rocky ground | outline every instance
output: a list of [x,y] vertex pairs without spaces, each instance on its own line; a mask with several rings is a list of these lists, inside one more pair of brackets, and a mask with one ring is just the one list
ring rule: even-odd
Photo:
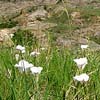
[[[70,47],[76,46],[82,44],[89,44],[92,49],[94,47],[95,50],[99,50],[100,48],[100,10],[99,12],[100,6],[100,1],[98,0],[70,0],[68,3],[68,0],[66,0],[63,2],[58,2],[55,0],[49,1],[51,0],[43,0],[43,2],[38,1],[34,0],[35,1],[28,1],[10,2],[6,2],[0,1],[0,22],[1,24],[6,22],[13,21],[18,23],[13,27],[9,28],[5,27],[2,27],[0,31],[0,44],[7,44],[10,39],[10,35],[8,35],[14,33],[18,30],[31,30],[32,33],[40,40],[42,44],[40,45],[47,45],[47,40],[46,36],[45,31],[47,31],[54,35],[55,40],[57,45],[61,46]],[[13,44],[11,41],[10,47],[12,43]]]

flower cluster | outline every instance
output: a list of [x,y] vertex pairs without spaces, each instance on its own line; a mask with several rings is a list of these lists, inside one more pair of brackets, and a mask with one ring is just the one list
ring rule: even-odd
[[33,74],[40,74],[43,69],[42,67],[37,67],[33,65],[34,64],[27,62],[29,61],[24,60],[20,60],[17,65],[16,63],[15,66],[16,67],[20,70],[18,71],[25,72],[23,71],[27,72],[29,69],[32,73]]
[[[15,67],[19,69],[20,72],[28,72],[26,71],[30,70],[32,74],[40,74],[43,69],[42,67],[37,67],[35,66],[31,63],[30,63],[27,61],[23,59],[24,60],[20,60],[16,65],[15,63]],[[21,46],[22,45],[17,45],[16,47],[16,51],[17,50],[21,51],[21,53],[25,53],[25,47]],[[30,53],[31,56],[35,56],[40,54],[41,53],[35,51]],[[17,62],[18,60],[20,55],[18,54],[15,55]]]
[[[88,61],[86,57],[83,58],[75,59],[74,60],[74,61],[78,67],[79,69],[83,70],[88,63]],[[85,73],[82,73],[82,74],[74,76],[73,79],[80,82],[87,82],[89,80],[89,76]],[[88,45],[81,45],[81,48],[84,49],[88,47]]]

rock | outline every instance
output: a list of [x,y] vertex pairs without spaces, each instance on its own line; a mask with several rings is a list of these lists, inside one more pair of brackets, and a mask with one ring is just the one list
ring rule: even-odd
[[77,19],[81,18],[81,16],[80,12],[72,12],[71,15],[72,19],[76,19],[79,18]]
[[77,42],[78,45],[83,45],[81,44],[85,45],[89,45],[89,51],[99,51],[100,49],[100,45],[97,43],[91,40],[88,40],[84,38],[80,38]]
[[16,17],[20,15],[22,12],[22,11],[27,12],[31,9],[32,9],[32,8],[34,5],[33,1],[22,1],[14,3],[12,2],[6,2],[0,1],[0,19],[1,21],[5,21]]
[[79,37],[85,38],[84,37],[86,38],[89,37],[97,37],[97,39],[100,35],[99,36],[100,32],[100,23],[96,23],[96,24],[89,25],[88,27],[75,30],[72,34],[74,35],[72,36]]
[[100,38],[100,31],[98,31],[93,35],[96,37]]
[[28,22],[26,26],[21,26],[21,29],[24,30],[31,30],[36,31],[41,30],[45,30],[49,28],[54,27],[57,25],[53,23],[44,22],[40,21],[35,21],[33,22]]
[[77,42],[79,45],[84,44],[85,45],[89,45],[90,51],[96,51],[100,50],[100,45],[97,43],[91,40],[88,40],[84,38],[81,38],[77,40]]
[[76,39],[71,38],[69,39],[61,37],[58,37],[56,41],[58,46],[64,47],[62,46],[69,48],[70,49],[74,49],[78,47],[79,49],[80,45],[89,45],[89,51],[99,51],[100,49],[100,45],[97,43],[93,41],[85,39],[86,38],[78,38],[80,39],[74,38]]
[[56,41],[58,46],[63,46],[69,48],[69,49],[76,45],[76,41],[72,39],[66,39],[62,37],[58,37]]
[[14,27],[12,28],[8,29],[10,28],[2,29],[0,31],[0,46],[10,47],[14,45],[13,40],[12,42],[11,38],[13,34],[14,33],[20,28],[18,27]]
[[9,47],[13,46],[14,45],[13,42],[8,34],[9,34],[9,30],[7,29],[3,29],[1,30],[0,31],[0,46]]
[[46,19],[44,18],[48,17],[48,12],[42,8],[41,9],[37,9],[35,12],[31,13],[28,17],[28,21],[33,21],[37,19]]
[[57,3],[59,1],[57,0],[34,0],[34,3],[37,5],[52,5]]
[[[71,5],[76,6],[82,6],[87,5],[85,4],[89,2],[89,0],[71,0],[69,1]],[[66,0],[65,0],[66,2],[68,1]]]
[[88,41],[90,41],[84,38],[79,38],[75,41],[77,41],[77,44],[84,44],[82,45],[88,44]]
[[93,41],[89,41],[88,44],[91,52],[92,51],[100,51],[100,45],[97,43]]

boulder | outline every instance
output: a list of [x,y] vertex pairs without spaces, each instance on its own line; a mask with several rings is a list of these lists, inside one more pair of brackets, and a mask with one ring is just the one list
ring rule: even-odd
[[99,51],[100,49],[100,45],[97,43],[91,40],[88,40],[84,38],[76,38],[72,39],[74,38],[67,39],[69,38],[58,37],[56,41],[58,46],[64,47],[63,46],[68,48],[71,49],[80,48],[80,45],[89,45],[89,51]]

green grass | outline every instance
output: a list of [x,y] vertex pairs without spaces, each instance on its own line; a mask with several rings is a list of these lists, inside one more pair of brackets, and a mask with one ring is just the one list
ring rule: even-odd
[[[51,47],[52,48],[48,48],[47,51],[42,51],[40,55],[36,58],[34,58],[30,57],[28,52],[30,52],[31,51],[27,50],[26,54],[23,54],[24,59],[32,63],[36,66],[42,66],[43,68],[43,70],[39,78],[39,86],[38,93],[39,91],[38,98],[40,99],[34,99],[37,100],[81,100],[79,99],[86,100],[95,100],[93,99],[99,100],[100,98],[100,92],[99,94],[100,88],[100,82],[99,78],[100,74],[100,52],[89,52],[89,50],[88,50],[84,53],[79,49],[77,49],[77,53],[75,52],[69,51],[65,48],[61,48]],[[14,56],[16,52],[15,47],[12,48],[0,49],[0,96],[1,100],[30,100],[31,97],[37,95],[35,86],[35,77],[30,72],[26,73],[20,73],[18,69],[13,66],[18,62],[15,60],[15,56]],[[84,70],[82,71],[85,72],[88,74],[91,73],[93,74],[90,74],[90,78],[88,82],[83,84],[79,83],[73,81],[73,77],[77,72],[78,69],[76,65],[73,61],[74,58],[82,57],[83,55],[84,54],[88,59],[88,64]],[[48,59],[45,58],[48,57]],[[65,95],[66,93],[66,97]]]

